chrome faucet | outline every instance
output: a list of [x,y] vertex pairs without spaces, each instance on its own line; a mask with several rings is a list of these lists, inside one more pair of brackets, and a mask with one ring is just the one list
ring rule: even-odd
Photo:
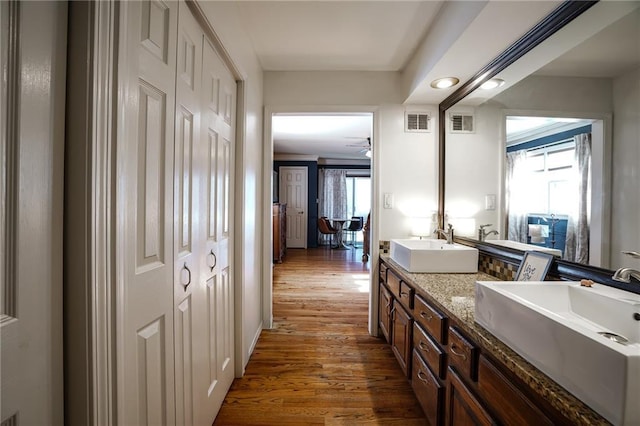
[[[627,283],[631,283],[631,277],[633,277],[640,282],[640,271],[628,267],[624,267],[617,270],[612,277],[614,280]],[[640,253],[633,251],[622,251],[622,253],[632,258],[636,259],[640,259]]]
[[447,244],[453,244],[454,231],[453,230],[452,224],[448,224],[448,228],[447,231],[446,231],[442,229],[436,229],[436,233],[441,235],[445,237],[447,242]]
[[631,283],[631,277],[635,278],[636,280],[640,281],[640,271],[630,268],[621,268],[616,271],[612,277],[614,280],[627,283]]
[[488,232],[484,229],[487,227],[492,226],[491,224],[487,224],[483,225],[480,225],[478,231],[478,240],[482,242],[482,241],[486,241],[485,240],[488,235],[496,234],[494,235],[499,235],[499,232],[496,230],[492,230]]

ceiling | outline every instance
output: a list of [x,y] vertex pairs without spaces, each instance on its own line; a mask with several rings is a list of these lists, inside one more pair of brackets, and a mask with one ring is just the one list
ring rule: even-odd
[[[310,1],[304,0],[272,1],[234,1],[262,68],[266,71],[397,71],[406,91],[406,103],[436,105],[455,90],[435,91],[428,84],[437,77],[454,75],[465,81],[556,7],[560,0],[544,2],[531,0],[503,1],[499,0],[481,1],[424,0],[406,1],[362,0],[351,1],[337,0]],[[320,158],[365,159],[362,150],[367,144],[367,136],[375,144],[372,133],[372,118],[370,114],[348,115],[322,114],[316,117],[300,115],[275,117],[273,131],[275,154],[313,155]],[[613,67],[623,68],[625,60],[640,53],[637,44],[638,19],[627,18],[626,29],[609,30],[594,36],[587,45],[573,50],[569,57],[541,64],[539,72],[551,75],[564,74],[579,64],[583,73],[595,74],[595,67],[601,67],[600,73],[610,74]],[[598,48],[598,37],[636,42],[634,50]],[[604,62],[596,58],[595,52],[606,55]]]
[[436,0],[425,1],[242,1],[237,4],[247,32],[264,71],[399,71],[405,64],[423,38],[444,2]]

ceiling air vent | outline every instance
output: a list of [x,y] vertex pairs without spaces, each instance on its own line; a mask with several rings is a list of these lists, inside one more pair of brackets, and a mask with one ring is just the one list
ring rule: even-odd
[[467,113],[450,113],[450,133],[475,133],[475,124],[474,115]]
[[405,132],[431,132],[430,119],[430,114],[427,112],[405,112]]

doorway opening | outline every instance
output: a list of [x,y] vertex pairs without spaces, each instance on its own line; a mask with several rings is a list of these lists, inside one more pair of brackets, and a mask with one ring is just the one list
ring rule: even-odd
[[[333,111],[308,109],[299,111],[267,109],[265,116],[265,139],[271,143],[271,149],[267,148],[264,164],[265,172],[265,211],[271,212],[274,202],[282,203],[283,189],[277,187],[282,185],[282,167],[306,167],[308,172],[306,223],[308,248],[318,247],[319,238],[318,227],[322,198],[320,181],[320,170],[336,169],[346,172],[344,200],[339,201],[345,205],[343,210],[329,215],[323,210],[322,215],[345,219],[345,235],[354,251],[363,248],[362,232],[348,233],[347,228],[352,216],[363,216],[363,224],[373,207],[372,201],[376,199],[375,152],[374,124],[376,120],[375,107],[353,109],[341,107]],[[263,320],[264,328],[272,328],[272,297],[273,273],[270,262],[264,259],[264,287]],[[268,259],[274,236],[271,223],[264,221],[264,243],[265,255]],[[369,330],[372,331],[372,311],[369,303]],[[371,290],[371,266],[368,273]],[[274,199],[273,194],[278,194],[278,200]],[[369,239],[375,241],[376,236]]]

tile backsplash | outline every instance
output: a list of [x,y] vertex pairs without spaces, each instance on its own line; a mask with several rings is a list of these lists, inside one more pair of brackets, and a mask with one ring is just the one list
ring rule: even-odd
[[517,273],[518,265],[513,265],[495,258],[489,255],[479,252],[479,271],[496,277],[505,281],[512,281]]

